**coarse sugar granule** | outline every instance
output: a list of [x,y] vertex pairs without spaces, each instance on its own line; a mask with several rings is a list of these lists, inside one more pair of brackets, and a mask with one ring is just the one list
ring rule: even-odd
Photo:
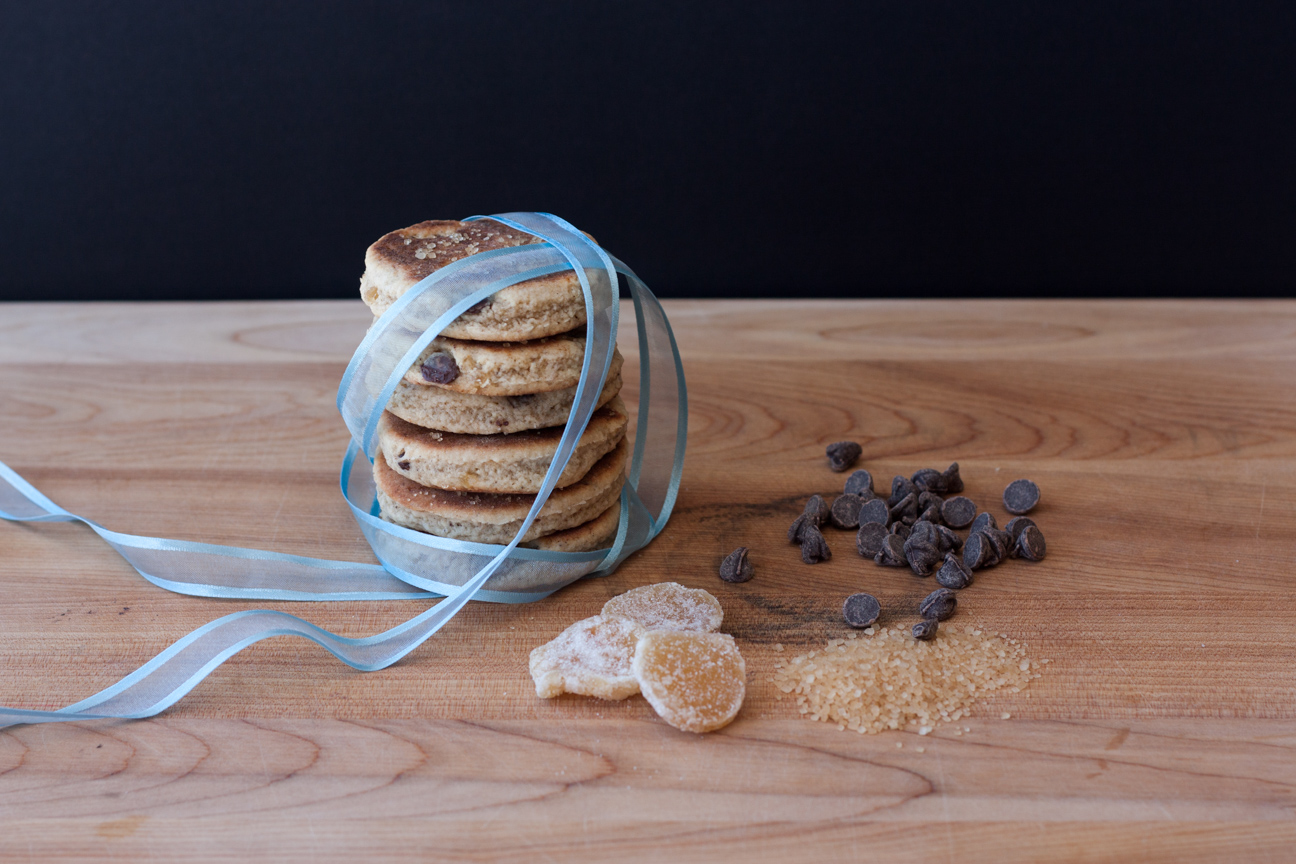
[[934,641],[916,641],[904,626],[863,630],[863,635],[852,633],[842,639],[830,639],[824,649],[797,656],[776,666],[773,682],[781,693],[795,695],[800,714],[865,734],[916,726],[927,728],[966,717],[977,700],[995,691],[1019,692],[1039,676],[1040,662],[1028,658],[1025,645],[997,634],[986,633],[972,624],[942,627]]

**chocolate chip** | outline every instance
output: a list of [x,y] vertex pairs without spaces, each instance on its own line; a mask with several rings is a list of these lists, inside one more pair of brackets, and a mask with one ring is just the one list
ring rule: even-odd
[[1012,537],[1008,532],[995,529],[989,529],[978,533],[981,533],[989,539],[994,554],[992,558],[982,563],[984,567],[996,566],[1010,556],[1013,545]]
[[941,549],[946,552],[953,550],[956,551],[961,549],[963,545],[963,540],[959,535],[943,525],[938,525],[937,529],[939,533],[941,542],[938,544]]
[[856,593],[847,598],[843,607],[843,617],[850,626],[857,628],[867,628],[876,622],[880,614],[880,602],[873,596],[866,593]]
[[822,496],[815,494],[806,503],[804,513],[808,519],[812,521],[815,527],[821,527],[827,522],[830,517],[830,508]]
[[903,541],[907,540],[911,532],[911,526],[901,522],[895,522],[890,525],[889,533],[899,537]]
[[908,494],[916,494],[918,490],[908,478],[901,475],[898,475],[893,478],[890,495],[887,501],[888,506],[893,506],[905,498]]
[[723,581],[733,583],[742,583],[750,580],[754,574],[752,565],[748,557],[748,547],[740,547],[724,559],[719,568],[719,576]]
[[936,636],[938,628],[938,622],[934,619],[925,619],[912,626],[911,633],[916,640],[925,641],[933,640]]
[[984,530],[998,527],[997,523],[993,515],[987,512],[981,512],[973,521],[969,529],[969,533],[973,534]]
[[859,554],[866,558],[872,558],[881,551],[883,541],[888,532],[883,524],[875,522],[866,522],[861,524],[856,539],[856,544]]
[[1009,484],[1005,489],[1003,495],[1004,506],[1007,511],[1015,515],[1022,515],[1027,513],[1039,504],[1040,494],[1038,486],[1030,480],[1020,479]]
[[993,552],[989,539],[981,532],[977,532],[970,535],[964,544],[962,552],[962,562],[967,570],[972,571],[980,569],[988,557],[992,556]]
[[940,536],[936,526],[925,520],[918,520],[911,528],[909,535],[909,539],[916,539],[935,546],[939,544],[940,540]]
[[874,561],[885,566],[906,566],[908,562],[905,558],[904,551],[904,541],[895,535],[889,534],[883,539],[882,548],[874,557]]
[[787,532],[788,543],[799,544],[802,539],[802,533],[806,526],[810,521],[804,513],[792,523]]
[[475,314],[481,312],[492,304],[492,298],[489,297],[478,302],[466,310],[465,314]]
[[925,620],[945,621],[956,612],[957,601],[957,594],[943,587],[932,592],[920,602],[918,610],[919,616]]
[[939,524],[943,521],[941,513],[940,507],[936,505],[932,505],[924,510],[919,514],[918,518],[935,524]]
[[916,521],[918,513],[916,496],[911,492],[890,508],[889,513],[891,521],[900,520],[904,520],[911,524]]
[[973,579],[972,573],[960,558],[952,554],[946,554],[942,567],[936,572],[935,577],[937,583],[948,589],[960,590],[970,585]]
[[843,529],[857,529],[860,523],[859,519],[861,507],[866,503],[864,498],[858,495],[850,494],[843,494],[834,501],[830,509],[830,521],[835,527]]
[[923,491],[933,491],[930,484],[934,481],[938,481],[942,474],[937,470],[929,468],[925,468],[917,471],[910,477],[911,481],[918,490]]
[[878,523],[886,526],[889,522],[889,508],[884,500],[876,498],[864,503],[857,515],[860,525],[871,523]]
[[1029,526],[1035,526],[1036,524],[1033,520],[1025,516],[1017,516],[1012,519],[1004,526],[1004,530],[1008,532],[1013,536],[1014,542],[1017,540],[1024,529]]
[[433,353],[420,366],[421,375],[425,382],[434,384],[447,385],[453,382],[459,377],[460,371],[458,366],[453,357],[447,353]]
[[399,461],[398,466],[401,470],[406,471],[410,470],[411,465],[409,461]]
[[957,496],[945,500],[941,507],[942,517],[945,524],[954,528],[963,528],[971,524],[976,515],[976,506],[972,500],[963,496]]
[[964,484],[960,475],[958,463],[954,461],[941,475],[941,480],[938,487],[933,490],[943,495],[957,494],[964,491]]
[[835,472],[843,472],[847,470],[858,460],[862,453],[862,448],[858,443],[846,441],[829,444],[826,450],[830,469]]
[[934,545],[912,536],[905,542],[903,548],[906,560],[914,574],[920,577],[929,577],[943,559],[940,552]]
[[848,478],[845,485],[844,492],[848,494],[862,495],[867,499],[875,497],[872,486],[873,482],[870,472],[862,468],[853,472]]
[[824,537],[817,527],[807,525],[802,532],[801,549],[801,558],[805,564],[814,564],[831,559],[831,551]]
[[1022,530],[1018,538],[1016,547],[1021,556],[1031,561],[1038,561],[1045,557],[1046,551],[1046,544],[1043,534],[1036,525],[1029,525]]
[[938,495],[930,491],[924,489],[919,491],[918,498],[918,505],[920,510],[924,511],[933,506],[940,507],[943,503],[943,499]]

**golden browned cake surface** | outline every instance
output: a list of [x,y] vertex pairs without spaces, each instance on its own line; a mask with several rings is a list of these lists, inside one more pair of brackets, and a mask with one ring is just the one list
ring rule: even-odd
[[[502,544],[513,538],[535,499],[535,495],[461,492],[423,486],[393,471],[384,458],[376,458],[373,467],[377,495],[383,518],[396,524],[435,535],[476,542]],[[580,481],[553,492],[522,541],[527,542],[586,523],[613,506],[619,495],[624,479],[624,470],[629,448],[623,437],[621,442],[590,469]]]
[[[376,315],[380,315],[415,284],[442,267],[479,252],[526,245],[541,242],[533,236],[488,219],[469,222],[450,220],[426,221],[386,234],[368,248],[365,258],[366,269],[361,278],[361,297]],[[569,331],[585,323],[584,298],[574,271],[565,271],[516,284],[504,289],[456,319],[442,334],[454,338],[500,341],[530,340]]]
[[[421,427],[465,434],[480,435],[522,431],[561,425],[567,421],[574,401],[576,386],[548,392],[510,396],[491,396],[457,393],[442,387],[411,384],[402,378],[387,407],[388,411],[400,418]],[[619,353],[615,355],[597,405],[602,407],[618,394],[622,385],[621,374],[622,359]]]
[[[536,493],[558,448],[565,426],[494,435],[466,435],[422,428],[384,411],[378,429],[380,446],[389,467],[397,473],[421,485],[456,491],[504,493]],[[618,396],[593,414],[558,482],[558,487],[563,488],[580,480],[596,462],[613,449],[625,435],[628,421],[624,405]]]

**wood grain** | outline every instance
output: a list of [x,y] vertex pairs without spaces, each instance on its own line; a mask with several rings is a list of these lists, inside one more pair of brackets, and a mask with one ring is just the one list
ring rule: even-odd
[[[670,528],[617,573],[528,606],[473,604],[439,635],[388,671],[357,674],[302,641],[269,640],[233,658],[176,707],[152,721],[10,728],[0,735],[0,859],[326,860],[659,860],[1260,861],[1296,859],[1296,615],[1296,303],[668,302],[688,372],[691,413],[685,483]],[[118,530],[372,561],[336,489],[336,470],[347,437],[332,404],[337,380],[369,319],[360,303],[0,305],[0,457],[63,505]],[[998,567],[961,596],[960,617],[1027,642],[1032,657],[1053,661],[1028,691],[983,703],[963,733],[857,735],[803,719],[768,683],[775,660],[844,634],[839,608],[845,594],[869,589],[892,611],[910,606],[930,587],[908,574],[861,561],[844,533],[832,533],[833,561],[807,568],[782,536],[807,496],[841,488],[822,458],[825,443],[857,439],[877,480],[958,459],[971,496],[988,505],[1018,475],[1039,482],[1049,558]],[[249,604],[172,596],[147,584],[84,527],[0,525],[0,704],[55,708],[110,684],[196,625]],[[664,727],[643,701],[537,700],[525,666],[530,649],[626,589],[669,578],[715,592],[749,664],[749,700],[733,726],[700,739]],[[420,603],[269,604],[349,635],[367,635],[418,613]],[[758,577],[741,586],[714,577],[719,559],[737,545],[751,546]]]

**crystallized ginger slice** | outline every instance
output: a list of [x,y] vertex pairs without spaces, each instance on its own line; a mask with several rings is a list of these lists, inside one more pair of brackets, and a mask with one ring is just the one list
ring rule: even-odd
[[699,733],[709,732],[727,725],[739,711],[745,695],[745,663],[732,637],[726,634],[659,631],[643,633],[634,652],[633,672],[646,699],[664,720],[678,729]]
[[606,616],[613,615],[631,619],[647,630],[710,632],[718,630],[723,618],[723,610],[714,596],[702,589],[690,589],[674,582],[664,582],[640,587],[610,599],[603,607],[602,614]]
[[626,618],[597,615],[574,623],[548,643],[533,650],[530,656],[530,671],[535,682],[538,696],[551,699],[565,692],[615,700],[625,699],[640,690],[632,671],[632,660],[638,639],[642,632],[638,624]]

